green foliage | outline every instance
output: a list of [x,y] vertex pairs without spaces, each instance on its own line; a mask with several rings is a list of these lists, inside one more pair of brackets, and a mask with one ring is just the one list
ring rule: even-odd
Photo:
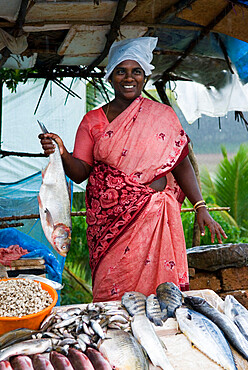
[[[241,230],[231,216],[225,211],[217,212],[219,211],[210,211],[210,214],[215,221],[219,223],[225,232],[228,238],[227,239],[223,239],[223,243],[229,243],[246,242],[241,239]],[[193,233],[195,216],[195,212],[182,212],[181,217],[185,236],[186,248],[191,248],[192,246]],[[200,245],[212,245],[211,238],[211,234],[208,228],[206,226],[205,231],[205,235],[201,237],[200,241]],[[207,206],[212,208],[217,206],[215,202],[215,197],[210,195],[205,195],[204,199],[205,199]],[[188,199],[185,199],[182,208],[192,208],[192,206]],[[217,237],[213,243],[218,244]]]
[[[89,264],[89,253],[87,244],[86,233],[87,226],[85,216],[76,216],[72,218],[72,234],[71,247],[66,259],[65,266],[66,268],[63,272],[62,280],[64,284],[64,287],[61,293],[61,304],[69,304],[84,303],[92,301],[92,293],[90,292],[91,286],[91,272]],[[86,210],[82,206],[85,205],[85,193],[78,193],[74,195],[72,211]],[[81,204],[81,209],[77,207]],[[67,270],[71,271],[70,275]],[[76,205],[77,209],[73,206]]]
[[243,144],[242,144],[233,159],[228,159],[226,151],[224,147],[222,148],[223,158],[218,167],[213,179],[212,179],[206,168],[201,175],[203,194],[206,195],[211,195],[214,199],[216,204],[220,206],[226,206],[230,207],[230,215],[241,230],[241,236],[244,237],[248,236],[248,216],[247,212],[248,198],[247,183],[248,185],[248,146]]
[[[225,243],[234,243],[241,242],[240,236],[241,232],[238,227],[230,223],[223,218],[222,212],[210,212],[213,219],[219,223],[225,232],[228,237],[229,238],[222,241]],[[186,248],[191,248],[192,246],[193,231],[195,215],[194,211],[189,213],[182,213],[181,215],[183,226],[186,244]],[[206,226],[205,231],[205,235],[201,237],[200,245],[212,245],[211,239],[211,235],[209,230]],[[217,237],[213,243],[218,244]]]
[[22,70],[18,69],[14,69],[2,68],[0,71],[0,80],[4,83],[5,83],[7,87],[12,93],[16,91],[18,83],[26,83],[28,79],[28,75],[31,70],[32,70],[33,73],[33,69],[26,69]]
[[86,103],[86,112],[87,112],[93,109],[106,103],[114,97],[114,93],[112,88],[111,87],[108,82],[103,82],[104,89],[99,81],[94,81],[94,84],[90,83],[87,84],[86,89],[87,98]]

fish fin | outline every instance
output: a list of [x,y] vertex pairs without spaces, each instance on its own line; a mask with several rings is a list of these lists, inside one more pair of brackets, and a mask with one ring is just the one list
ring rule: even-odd
[[39,195],[37,196],[39,207],[42,208],[42,204],[40,196]]
[[49,210],[46,208],[44,212],[45,212],[46,216],[46,219],[48,226],[53,226],[54,224],[52,216]]
[[48,131],[45,126],[41,121],[37,120],[38,123],[41,129],[41,130],[44,134],[47,133],[48,133]]
[[168,313],[166,308],[165,308],[160,312],[162,313],[161,317],[162,321],[166,321],[168,318]]
[[161,319],[159,318],[155,318],[157,317],[153,318],[152,322],[153,322],[155,326],[163,326],[163,323]]
[[160,337],[158,337],[162,347],[163,347],[166,352],[167,350],[167,348],[165,344]]

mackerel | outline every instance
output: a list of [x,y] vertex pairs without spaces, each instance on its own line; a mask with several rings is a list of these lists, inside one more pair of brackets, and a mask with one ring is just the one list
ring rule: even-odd
[[213,307],[203,298],[199,297],[188,296],[184,298],[184,303],[189,307],[201,313],[207,317],[215,323],[222,331],[224,335],[230,344],[248,361],[248,342],[245,338],[241,333],[238,328],[230,318]]
[[178,324],[180,329],[189,340],[203,353],[208,357],[221,366],[226,370],[237,370],[237,368],[229,345],[221,330],[219,328],[215,323],[202,314],[185,307],[181,307],[176,309],[175,313]]
[[247,341],[248,339],[248,311],[236,298],[231,295],[227,295],[225,298],[224,305],[224,312],[236,325]]

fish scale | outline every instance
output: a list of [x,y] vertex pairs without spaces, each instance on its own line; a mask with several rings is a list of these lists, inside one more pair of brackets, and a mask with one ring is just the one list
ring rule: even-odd
[[175,313],[178,324],[180,329],[191,342],[202,352],[210,358],[215,362],[220,365],[227,370],[236,370],[237,368],[229,345],[222,332],[216,324],[215,324],[205,316],[198,312],[192,310],[186,307],[181,307],[176,309]]
[[182,294],[180,290],[174,283],[170,282],[164,282],[166,283],[162,283],[157,287],[156,292],[157,297],[160,304],[161,309],[162,313],[162,320],[164,320],[170,317],[175,317],[175,310],[182,305]]
[[207,317],[215,323],[222,331],[229,343],[248,361],[248,342],[245,338],[240,332],[236,325],[235,325],[230,318],[213,307],[204,299],[200,297],[189,296],[184,298],[184,302],[188,307],[193,309],[196,311],[201,313]]
[[[55,152],[49,155],[49,162],[42,174],[42,182],[38,197],[39,210],[41,223],[44,233],[48,241],[59,254],[66,257],[70,247],[71,239],[71,231],[72,227],[71,220],[71,215],[70,194],[65,175],[62,161],[58,145],[54,140]],[[48,132],[45,127],[44,124],[38,121],[38,122],[44,134]]]
[[224,313],[233,321],[240,331],[244,337],[248,340],[248,310],[236,299],[232,295],[228,295],[225,297],[224,304]]

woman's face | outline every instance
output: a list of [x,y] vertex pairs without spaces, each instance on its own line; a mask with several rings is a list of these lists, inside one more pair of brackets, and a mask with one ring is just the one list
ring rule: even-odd
[[144,84],[145,76],[144,72],[138,62],[131,60],[125,60],[115,67],[112,74],[111,82],[113,87],[115,91],[115,96],[122,99],[127,100],[133,100],[139,96],[140,96]]

